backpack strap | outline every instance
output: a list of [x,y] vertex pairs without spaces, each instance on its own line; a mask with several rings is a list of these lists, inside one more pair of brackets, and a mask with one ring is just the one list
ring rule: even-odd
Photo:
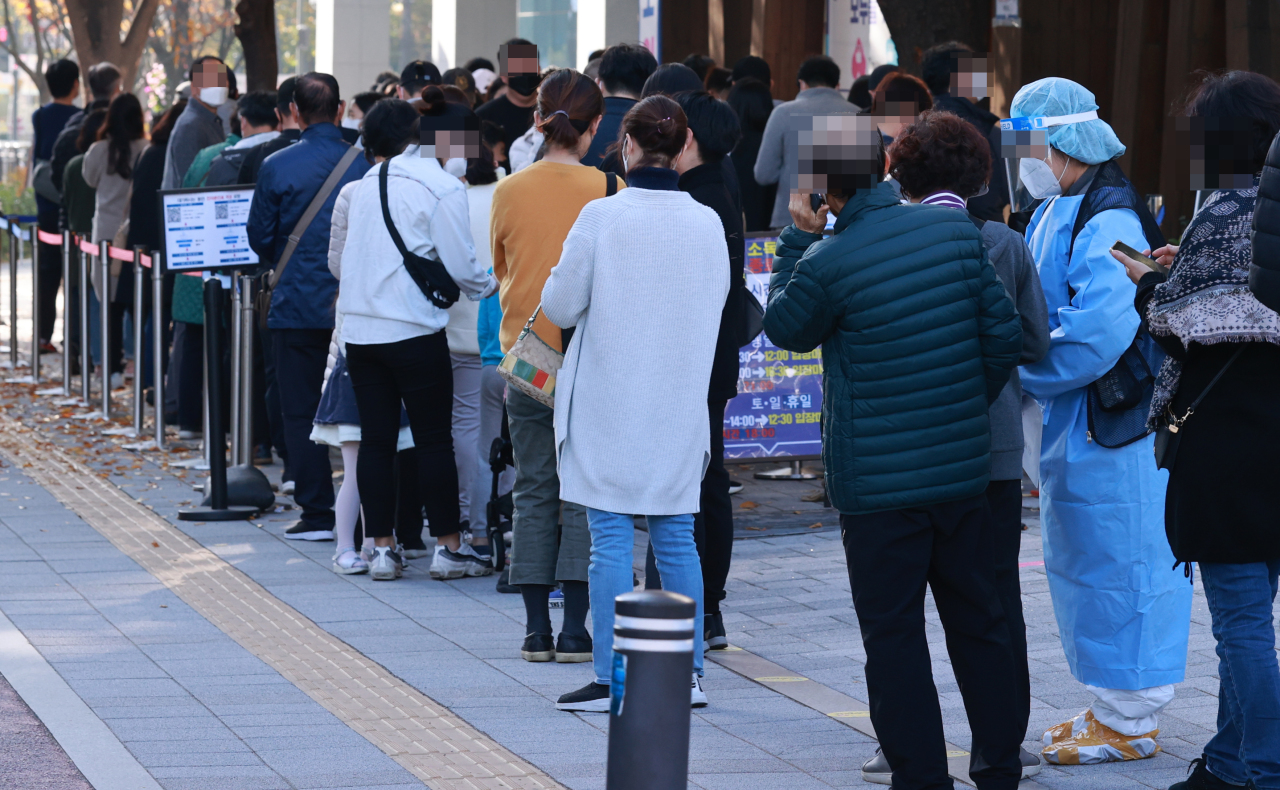
[[606,197],[611,197],[617,193],[617,174],[611,171],[606,172],[607,181]]

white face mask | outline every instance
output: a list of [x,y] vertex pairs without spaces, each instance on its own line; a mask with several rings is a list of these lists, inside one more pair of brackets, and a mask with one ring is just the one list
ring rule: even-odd
[[[1023,159],[1019,163],[1019,177],[1022,183],[1033,198],[1040,199],[1061,195],[1062,189],[1059,181],[1062,175],[1055,175],[1051,167],[1045,160]],[[1064,164],[1063,173],[1067,170]]]
[[467,168],[467,160],[464,158],[450,158],[445,161],[444,166],[444,170],[449,174],[460,179],[465,177]]
[[349,129],[358,130],[360,129],[361,119],[348,117],[344,117],[341,122],[341,127]]
[[229,91],[229,87],[213,86],[200,89],[200,98],[204,103],[214,107],[218,107],[226,103]]

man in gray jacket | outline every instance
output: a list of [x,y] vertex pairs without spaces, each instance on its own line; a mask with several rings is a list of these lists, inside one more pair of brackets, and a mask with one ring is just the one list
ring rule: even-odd
[[795,99],[777,106],[767,122],[753,171],[756,182],[762,185],[778,184],[770,225],[777,229],[791,224],[788,202],[791,190],[795,188],[798,171],[799,139],[801,132],[813,132],[813,116],[855,115],[860,109],[849,103],[837,89],[840,77],[840,67],[828,56],[812,56],[802,63],[797,74],[800,91]]
[[187,171],[191,166],[197,154],[204,148],[224,141],[228,137],[216,109],[228,100],[229,79],[226,65],[215,56],[202,56],[195,61],[189,73],[192,84],[192,98],[176,122],[170,136],[167,148],[162,186],[166,190],[180,188]]

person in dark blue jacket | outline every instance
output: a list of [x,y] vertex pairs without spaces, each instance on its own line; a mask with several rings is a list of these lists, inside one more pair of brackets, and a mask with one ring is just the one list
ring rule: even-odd
[[[321,391],[330,337],[334,324],[334,306],[338,283],[328,270],[328,248],[332,208],[342,185],[362,177],[370,166],[362,157],[353,161],[302,236],[273,293],[267,322],[274,343],[276,375],[283,415],[285,442],[295,487],[294,499],[302,511],[302,518],[284,534],[291,539],[332,540],[334,524],[332,474],[327,449],[309,438]],[[259,171],[247,226],[248,241],[266,266],[276,266],[299,219],[350,146],[345,142],[337,125],[344,110],[338,83],[331,75],[312,72],[296,80],[291,111],[302,133],[298,142],[266,158]]]

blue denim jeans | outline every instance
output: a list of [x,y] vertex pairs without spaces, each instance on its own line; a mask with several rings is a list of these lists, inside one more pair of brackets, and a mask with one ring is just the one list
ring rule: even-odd
[[1208,770],[1220,779],[1241,786],[1251,779],[1257,790],[1280,790],[1280,679],[1280,667],[1276,659],[1273,608],[1280,571],[1280,560],[1263,563],[1231,564],[1200,563],[1201,577],[1212,619],[1212,629],[1219,658],[1220,689],[1217,721],[1218,731],[1205,747]]
[[[593,660],[597,683],[609,685],[612,671],[613,635],[616,597],[633,590],[634,521],[632,516],[587,508],[587,514],[591,537],[591,562],[589,568],[590,602],[593,620]],[[703,674],[702,627],[704,607],[701,565],[694,541],[693,530],[694,518],[692,514],[669,516],[647,516],[649,534],[665,590],[686,595],[696,601],[696,609],[693,667],[698,676]]]

